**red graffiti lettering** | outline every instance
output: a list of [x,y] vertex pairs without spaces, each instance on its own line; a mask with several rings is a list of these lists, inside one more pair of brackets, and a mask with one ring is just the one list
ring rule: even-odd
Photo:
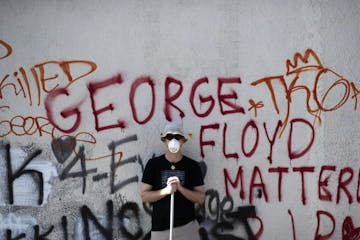
[[[268,202],[268,197],[266,189],[266,185],[264,184],[260,169],[258,168],[260,167],[255,166],[253,170],[253,171],[250,183],[249,192],[249,203],[252,204],[253,200],[253,195],[255,188],[261,188],[264,195],[265,201]],[[257,183],[255,182],[257,177],[258,176],[260,180],[261,181]]]
[[296,236],[295,223],[294,217],[290,209],[288,209],[288,214],[290,215],[292,227],[293,240],[296,240]]
[[205,130],[210,129],[219,129],[220,125],[218,124],[211,124],[213,125],[201,126],[200,133],[200,149],[201,153],[200,153],[202,158],[206,157],[205,156],[203,148],[205,146],[215,146],[215,141],[213,140],[209,141],[205,141],[204,138],[204,134]]
[[357,188],[357,195],[356,193],[357,197],[357,202],[360,203],[360,168],[359,171],[358,177]]
[[[264,134],[260,135],[260,130],[254,120],[249,120],[245,125],[240,133],[231,130],[228,123],[225,122],[222,131],[222,153],[226,159],[232,158],[236,159],[240,159],[240,152],[247,158],[251,158],[255,153],[258,147],[261,138]],[[290,160],[300,158],[309,152],[314,142],[315,135],[315,131],[312,125],[304,119],[293,119],[291,122],[291,127],[289,131],[288,142],[288,155]],[[205,131],[209,129],[213,129],[217,130],[221,128],[219,123],[203,126],[202,126],[199,134],[200,136],[200,143],[201,157],[205,157],[204,146],[210,146],[214,147],[220,141],[205,141],[204,138]],[[276,141],[276,136],[281,126],[281,121],[278,121],[278,123],[271,139],[270,139],[266,123],[263,124],[265,134],[269,144],[269,154],[267,158],[272,165],[272,150]],[[299,150],[294,147],[295,140],[304,140],[304,132],[303,126],[305,126],[305,130],[308,128],[310,132],[306,146]],[[230,138],[239,140],[240,150],[239,152],[228,152],[227,147],[227,139]],[[300,130],[301,131],[295,131],[295,127]],[[231,146],[236,145],[232,141]],[[215,139],[220,139],[218,135]]]
[[[319,210],[316,214],[317,218],[317,225],[314,239],[317,240],[323,240],[330,239],[330,238],[333,234],[335,230],[336,223],[335,219],[332,214],[326,211]],[[330,231],[327,233],[325,233],[321,234],[320,231],[321,220],[321,216],[325,216],[329,218],[330,219],[332,223],[332,227]]]
[[194,100],[195,96],[195,94],[199,86],[204,83],[208,83],[208,79],[207,76],[196,81],[193,85],[191,90],[190,99],[190,103],[194,113],[195,113],[196,116],[204,118],[205,117],[209,116],[213,109],[215,104],[215,100],[214,99],[211,95],[205,97],[200,94],[199,95],[200,106],[201,106],[205,103],[209,103],[209,107],[202,113],[201,113],[196,109]]
[[[167,77],[165,81],[165,102],[164,111],[166,118],[168,121],[172,121],[171,110],[170,112],[170,107],[172,107],[178,110],[179,111],[179,115],[182,119],[183,118],[185,117],[185,113],[177,106],[173,103],[175,100],[179,98],[182,93],[183,89],[183,85],[182,85],[181,81],[171,77]],[[178,86],[178,88],[175,94],[171,95],[171,89],[170,89],[172,84],[174,84]]]
[[[336,171],[336,166],[322,166],[321,169],[318,180],[318,195],[320,200],[328,201],[332,201],[332,195],[328,189],[327,189],[329,182],[328,183],[330,176],[329,174],[324,180],[322,180],[323,172],[326,171]],[[321,192],[323,191],[324,193]]]
[[227,129],[227,125],[225,122],[223,130],[223,153],[226,159],[231,158],[239,159],[239,155],[235,152],[236,153],[227,153],[226,148],[226,135]]
[[276,167],[278,168],[269,168],[269,173],[278,173],[278,201],[281,202],[282,200],[282,179],[283,173],[288,173],[288,168],[280,167]]
[[[289,159],[291,160],[302,157],[305,154],[309,151],[313,144],[315,136],[315,132],[313,127],[309,122],[304,119],[294,119],[290,121],[290,132],[288,140],[288,149]],[[293,135],[292,136],[295,122],[296,123],[305,123],[306,126],[311,130],[308,145],[301,151],[295,151],[292,149]],[[303,134],[302,137],[304,136]]]
[[239,195],[240,199],[245,199],[244,185],[243,176],[243,170],[241,166],[238,169],[238,171],[236,177],[234,181],[231,180],[228,170],[226,169],[223,170],[224,174],[225,186],[227,196],[230,196],[229,186],[228,183],[230,183],[233,188],[237,188],[238,187],[240,181],[240,188]]
[[60,115],[64,118],[68,118],[73,115],[76,116],[74,123],[68,128],[62,127],[57,123],[55,121],[54,111],[53,104],[56,99],[57,98],[62,95],[64,95],[69,96],[69,95],[68,91],[64,88],[57,88],[49,93],[46,98],[45,101],[44,106],[45,104],[46,113],[50,122],[58,129],[63,132],[68,134],[73,132],[79,127],[81,120],[81,114],[79,109],[75,106],[70,106],[62,111],[61,110]]
[[[241,144],[243,154],[247,157],[251,157],[254,153],[255,152],[258,145],[259,139],[259,132],[258,128],[256,124],[253,120],[250,120],[245,126],[242,133],[242,146]],[[250,151],[248,152],[246,151],[245,146],[245,140],[247,132],[247,131],[250,126],[253,129],[255,129],[255,135],[256,135],[254,144]]]
[[[241,82],[240,78],[219,78],[218,81],[218,89],[217,91],[219,102],[221,112],[223,115],[237,113],[245,113],[244,108],[235,104],[228,100],[230,99],[234,99],[236,100],[238,98],[236,93],[233,89],[230,94],[222,94],[222,88],[224,84],[241,83]],[[224,105],[230,107],[230,109],[225,111],[224,106]]]
[[[351,191],[358,196],[359,192],[359,179],[355,182],[358,184],[358,188],[349,188],[349,186],[353,180],[353,174],[354,170],[350,167],[346,167],[337,172],[334,166],[323,165],[323,166],[318,167],[317,172],[315,166],[306,166],[289,168],[287,167],[272,167],[267,169],[267,172],[271,174],[278,174],[278,179],[277,184],[278,188],[276,197],[276,191],[270,192],[272,194],[271,199],[277,199],[279,203],[283,201],[282,188],[282,184],[294,181],[298,181],[301,186],[301,195],[300,200],[303,205],[307,205],[307,193],[309,184],[306,184],[306,179],[311,176],[313,179],[315,174],[318,179],[317,185],[318,192],[317,197],[319,201],[333,202],[338,204],[340,201],[341,192],[344,192],[348,198],[348,203],[350,204],[354,203]],[[263,178],[263,170],[256,166],[249,170],[251,173],[250,183],[249,188],[244,188],[244,177],[249,174],[244,171],[248,170],[241,165],[238,168],[236,175],[232,175],[227,169],[223,169],[224,179],[224,187],[228,196],[231,196],[231,187],[234,189],[239,188],[239,195],[241,200],[244,200],[245,196],[249,196],[249,202],[251,205],[253,198],[255,189],[260,188],[264,196],[266,202],[268,202],[268,195],[266,189],[266,184]],[[334,174],[337,173],[339,178],[338,182],[333,181],[329,181],[330,176],[326,175],[326,171],[330,171]],[[300,181],[296,180],[294,177],[294,173],[299,173],[300,177]],[[333,194],[330,189],[335,192],[337,189],[337,198],[333,199]],[[249,194],[246,194],[245,189],[249,189]],[[284,176],[286,176],[286,181],[283,181]]]
[[[353,202],[352,197],[349,191],[346,186],[352,181],[353,175],[353,169],[349,167],[347,167],[342,169],[341,169],[338,181],[337,197],[336,202],[337,203],[341,202],[340,201],[340,194],[341,194],[340,190],[342,189],[345,193],[348,198],[349,205],[350,204]],[[343,176],[348,173],[349,174],[348,178],[344,180],[343,181]]]
[[292,169],[294,170],[292,171],[296,172],[300,172],[301,176],[301,180],[302,192],[301,197],[302,195],[302,201],[303,205],[306,205],[306,190],[305,185],[306,187],[305,180],[305,175],[304,177],[305,172],[310,173],[314,172],[315,168],[316,167],[297,167]]
[[[130,104],[132,112],[133,118],[137,123],[142,125],[147,123],[151,119],[154,114],[155,108],[155,100],[156,102],[155,95],[155,91],[154,87],[155,85],[153,81],[150,77],[140,77],[134,81],[131,87],[130,93],[129,98],[130,96]],[[143,120],[139,120],[138,115],[137,113],[134,98],[135,100],[135,94],[137,89],[140,85],[146,83],[151,87],[152,100],[151,98],[151,108],[150,112],[147,117]]]
[[97,131],[101,131],[114,128],[125,128],[125,124],[124,121],[119,120],[115,123],[110,125],[100,126],[99,124],[99,120],[98,116],[103,113],[107,111],[113,111],[115,107],[111,103],[104,107],[99,109],[96,108],[95,103],[95,98],[96,92],[100,89],[105,88],[111,85],[116,84],[120,84],[122,83],[122,79],[120,75],[116,75],[116,76],[98,83],[92,83],[88,84],[89,93],[90,93],[91,104],[95,120],[95,128]]
[[347,216],[344,221],[342,227],[342,240],[360,240],[360,227],[355,228],[353,224],[352,218],[349,216]]
[[266,125],[265,121],[263,124],[266,135],[268,140],[270,144],[270,152],[267,158],[268,159],[270,164],[272,164],[272,158],[273,146],[275,142],[276,137],[281,126],[282,126],[282,122],[279,120],[278,122],[272,138],[273,139],[270,139]]

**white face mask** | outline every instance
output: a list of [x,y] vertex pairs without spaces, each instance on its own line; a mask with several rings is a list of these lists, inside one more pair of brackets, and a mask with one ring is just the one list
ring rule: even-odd
[[168,143],[168,148],[171,153],[177,153],[180,149],[180,142],[174,138],[175,139],[170,140]]

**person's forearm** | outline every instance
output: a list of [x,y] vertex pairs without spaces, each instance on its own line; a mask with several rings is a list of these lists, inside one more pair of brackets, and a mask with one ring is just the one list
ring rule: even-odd
[[169,194],[167,190],[166,192],[166,188],[165,188],[158,190],[154,191],[148,190],[150,191],[143,191],[141,195],[143,202],[148,202],[150,203],[155,202],[163,198]]
[[205,193],[200,191],[194,190],[190,190],[182,186],[181,185],[178,189],[179,192],[186,198],[191,201],[195,203],[202,204],[205,200]]

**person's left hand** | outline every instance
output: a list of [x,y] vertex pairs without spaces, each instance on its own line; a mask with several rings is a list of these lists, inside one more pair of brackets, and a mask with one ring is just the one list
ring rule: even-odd
[[174,191],[178,190],[179,186],[181,186],[179,178],[176,176],[172,176],[167,179],[167,184],[168,186],[172,186],[172,190],[173,189],[171,192],[176,192]]

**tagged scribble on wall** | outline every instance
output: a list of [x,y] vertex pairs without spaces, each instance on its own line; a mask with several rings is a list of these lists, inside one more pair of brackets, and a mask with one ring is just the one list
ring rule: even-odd
[[51,161],[44,160],[40,160],[39,157],[41,153],[41,149],[36,149],[28,153],[27,153],[20,149],[11,149],[10,144],[0,144],[0,164],[1,168],[0,170],[1,174],[0,183],[3,187],[0,189],[1,195],[0,193],[1,198],[0,205],[3,206],[11,205],[18,206],[44,206],[47,202],[48,197],[52,190],[53,186],[52,182],[57,175],[57,172],[55,167]]
[[[306,95],[306,99],[303,105],[308,113],[314,117],[314,122],[321,123],[321,116],[322,112],[330,112],[335,111],[343,106],[348,101],[353,99],[354,105],[354,110],[356,110],[358,105],[357,98],[360,92],[355,83],[346,79],[338,73],[322,65],[320,59],[313,49],[307,49],[304,54],[298,53],[295,54],[293,60],[286,60],[286,73],[282,75],[271,76],[262,78],[251,83],[252,87],[261,84],[265,84],[269,91],[272,104],[277,114],[284,114],[283,125],[282,131],[283,131],[292,115],[292,97],[299,91],[304,91]],[[274,84],[279,84],[283,87],[283,91],[274,91]],[[340,96],[336,98],[330,98],[331,93],[336,91],[341,92]],[[286,101],[284,109],[280,109],[280,101]],[[309,71],[311,75],[309,78]]]

